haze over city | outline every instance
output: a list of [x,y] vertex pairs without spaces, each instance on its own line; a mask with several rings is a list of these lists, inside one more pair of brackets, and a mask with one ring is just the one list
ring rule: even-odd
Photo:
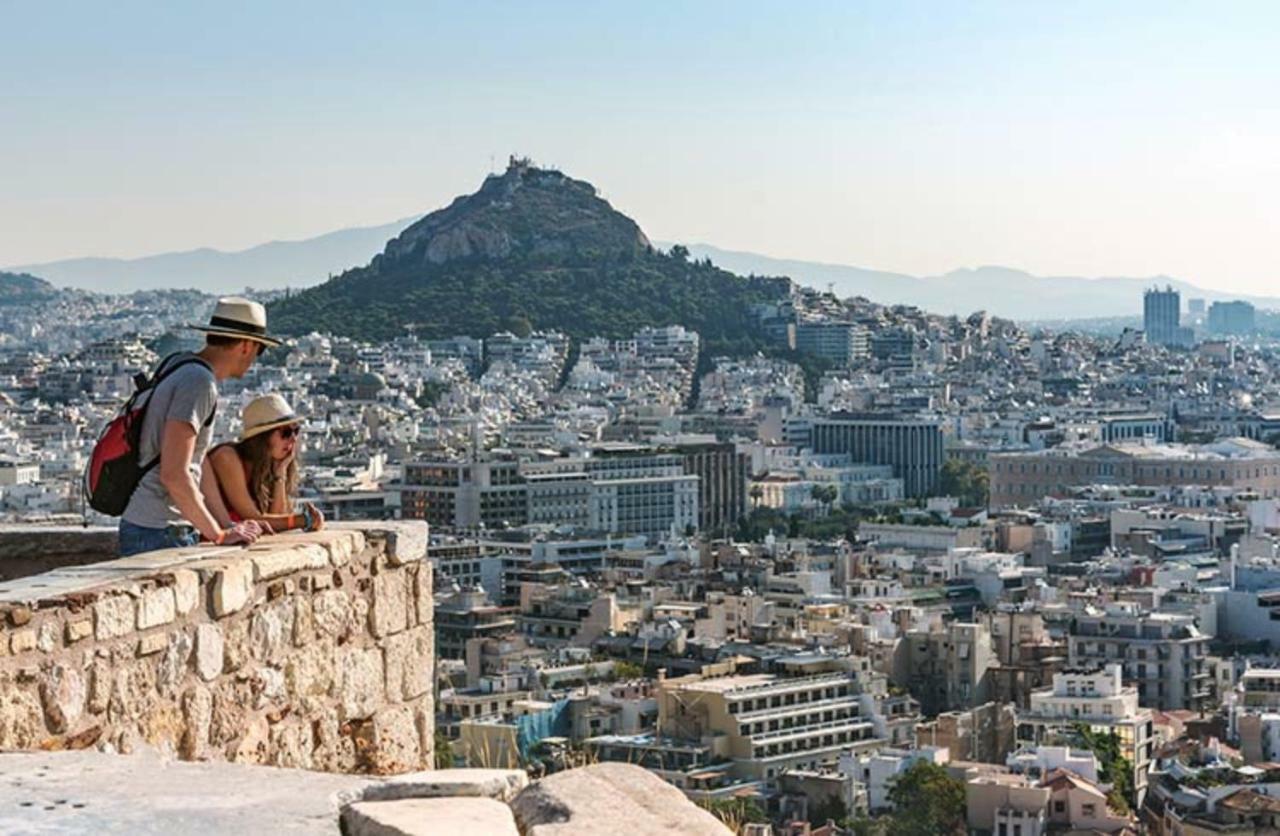
[[7,46],[0,58],[5,187],[0,197],[0,266],[91,255],[134,256],[199,247],[233,249],[423,214],[474,188],[479,173],[501,167],[513,151],[589,179],[654,238],[923,275],[994,263],[1046,275],[1173,276],[1225,292],[1267,294],[1275,283],[1280,117],[1273,104],[1278,68],[1269,60],[1280,18],[1274,4],[1132,3],[811,4],[804,11],[769,3],[667,3],[649,7],[409,3],[363,8],[283,6],[193,7],[4,5]]

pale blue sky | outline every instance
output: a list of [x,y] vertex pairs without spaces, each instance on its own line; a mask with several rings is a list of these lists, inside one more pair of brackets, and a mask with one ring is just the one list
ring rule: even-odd
[[653,237],[921,274],[995,262],[1047,274],[1174,275],[1223,290],[1280,291],[1280,3],[1003,2],[377,3],[65,3],[0,2],[0,265],[92,254],[129,256],[204,245],[228,249],[424,213],[477,186],[491,165],[515,151],[593,182]]

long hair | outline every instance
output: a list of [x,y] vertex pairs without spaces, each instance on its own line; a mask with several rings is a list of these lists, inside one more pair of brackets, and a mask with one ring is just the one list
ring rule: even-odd
[[[273,431],[258,434],[235,444],[235,448],[242,462],[248,463],[247,473],[248,489],[260,513],[266,513],[270,506],[273,489],[273,461],[271,457],[269,440]],[[292,501],[298,496],[298,456],[295,454],[288,467],[285,477],[286,496]]]

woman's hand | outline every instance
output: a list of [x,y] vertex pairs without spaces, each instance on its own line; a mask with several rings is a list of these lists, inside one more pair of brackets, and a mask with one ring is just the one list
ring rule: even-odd
[[311,502],[306,502],[304,505],[308,531],[317,531],[323,528],[324,522],[324,517],[321,511]]

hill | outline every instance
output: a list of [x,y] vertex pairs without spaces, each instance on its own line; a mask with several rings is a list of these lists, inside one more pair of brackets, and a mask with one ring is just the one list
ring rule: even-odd
[[709,258],[713,263],[735,272],[788,275],[801,284],[825,290],[829,285],[839,296],[863,296],[880,303],[913,305],[941,314],[967,315],[979,306],[1003,318],[1022,320],[1064,320],[1141,315],[1143,290],[1155,284],[1174,286],[1186,298],[1203,298],[1209,301],[1242,299],[1262,308],[1280,309],[1280,298],[1251,296],[1210,290],[1168,276],[1091,278],[1072,276],[1039,276],[1019,270],[993,265],[970,269],[958,269],[939,276],[919,277],[846,265],[774,258],[749,252],[725,250],[707,244],[691,244],[688,249],[696,258]]
[[325,283],[271,304],[271,325],[287,334],[319,329],[361,338],[388,338],[402,333],[408,324],[428,338],[465,334],[482,338],[498,330],[556,329],[578,339],[598,335],[623,338],[643,326],[683,325],[699,331],[710,350],[738,353],[766,347],[753,325],[749,306],[785,295],[787,280],[740,277],[704,261],[693,261],[681,247],[665,253],[654,249],[638,225],[599,197],[593,185],[515,158],[504,174],[488,176],[477,193],[463,196],[405,229],[366,267],[351,270]]
[[11,269],[37,274],[60,286],[107,293],[125,293],[141,290],[180,288],[196,288],[215,294],[242,292],[246,286],[262,290],[283,288],[288,285],[316,284],[327,276],[364,263],[416,218],[410,218],[379,226],[344,229],[304,240],[267,242],[244,250],[229,252],[206,248],[127,259],[91,257],[20,266]]
[[21,273],[0,272],[0,305],[7,304],[25,304],[38,301],[56,296],[58,292],[55,287],[43,279],[33,275]]

